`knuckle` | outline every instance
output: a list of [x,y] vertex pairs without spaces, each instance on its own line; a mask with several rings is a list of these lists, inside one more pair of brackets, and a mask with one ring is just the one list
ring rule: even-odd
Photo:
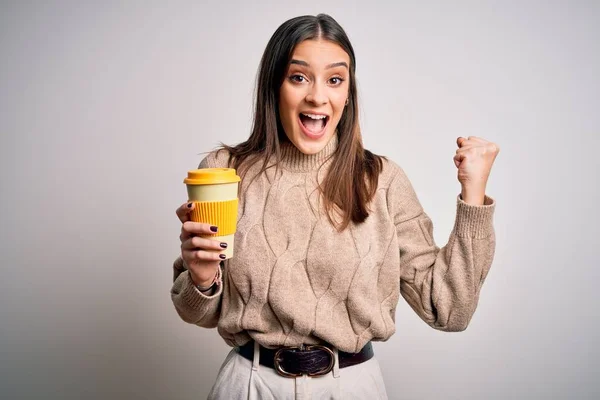
[[191,240],[191,243],[194,248],[200,248],[201,246],[201,238],[197,237],[193,237]]
[[196,237],[196,242],[195,240],[196,246],[197,247],[203,249],[211,249],[210,242],[204,238],[200,237]]
[[182,251],[190,251],[190,244],[188,240],[184,240],[183,242],[182,240],[181,247]]

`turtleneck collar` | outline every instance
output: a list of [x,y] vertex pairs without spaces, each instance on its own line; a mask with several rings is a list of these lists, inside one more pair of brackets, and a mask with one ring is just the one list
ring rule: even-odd
[[309,172],[317,169],[325,163],[335,152],[338,146],[338,138],[336,133],[325,147],[319,153],[308,155],[303,153],[292,143],[288,141],[281,143],[282,160],[281,163],[282,167],[288,170],[296,172]]

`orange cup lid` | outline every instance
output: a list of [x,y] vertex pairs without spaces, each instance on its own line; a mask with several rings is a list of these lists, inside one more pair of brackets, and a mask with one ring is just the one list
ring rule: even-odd
[[239,182],[242,179],[236,174],[236,170],[231,168],[202,168],[204,169],[199,169],[188,171],[188,176],[184,180],[185,184],[193,185],[222,184]]

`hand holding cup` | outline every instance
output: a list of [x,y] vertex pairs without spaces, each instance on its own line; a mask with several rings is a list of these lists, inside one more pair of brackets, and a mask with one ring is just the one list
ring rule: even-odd
[[210,286],[217,273],[217,269],[221,261],[227,257],[221,252],[227,248],[227,243],[201,236],[213,235],[218,232],[218,228],[206,223],[194,222],[190,217],[195,205],[192,201],[180,206],[176,211],[177,215],[182,223],[180,238],[181,244],[181,256],[188,268],[191,277],[195,285],[206,287]]
[[182,223],[181,243],[182,257],[189,269],[192,279],[196,285],[203,287],[209,287],[217,275],[219,262],[233,257],[234,245],[234,238],[237,222],[238,194],[238,186],[240,178],[236,173],[235,169],[225,168],[204,168],[189,171],[185,181],[189,201],[178,209],[177,213]]

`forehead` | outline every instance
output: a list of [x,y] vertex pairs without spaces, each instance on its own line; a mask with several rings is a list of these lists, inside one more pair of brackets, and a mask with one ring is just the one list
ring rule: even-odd
[[334,42],[323,40],[306,40],[296,45],[292,54],[292,59],[295,59],[305,61],[310,64],[311,67],[321,67],[332,63],[344,61],[348,64],[350,63],[349,56],[342,47]]

